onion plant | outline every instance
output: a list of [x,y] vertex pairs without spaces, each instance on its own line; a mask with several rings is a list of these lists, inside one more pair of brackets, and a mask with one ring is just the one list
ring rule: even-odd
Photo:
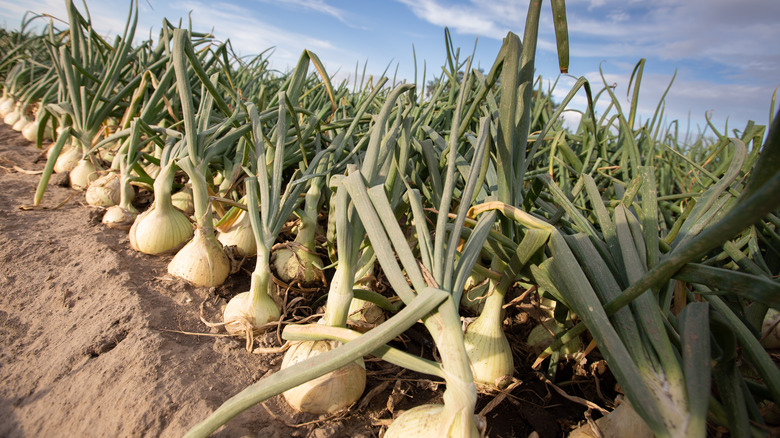
[[[88,188],[87,201],[121,214],[110,222],[128,226],[134,213],[129,182],[154,189],[155,203],[132,223],[130,246],[149,255],[178,250],[168,271],[199,286],[219,286],[230,272],[230,261],[215,233],[236,225],[255,248],[238,255],[257,258],[249,289],[230,299],[223,316],[227,331],[248,339],[280,316],[271,276],[313,288],[332,273],[322,322],[284,328],[283,337],[293,343],[279,371],[238,393],[187,434],[204,437],[246,408],[280,393],[297,409],[320,414],[344,409],[363,395],[366,354],[446,381],[442,404],[418,406],[397,417],[385,435],[477,436],[474,414],[478,391],[493,391],[511,382],[516,364],[503,329],[504,301],[518,288],[533,284],[554,310],[541,322],[549,344],[535,360],[552,381],[566,348],[605,358],[626,400],[597,425],[620,423],[618,415],[628,415],[656,436],[705,436],[710,423],[726,428],[734,436],[754,436],[768,428],[761,408],[780,404],[780,374],[766,349],[775,348],[780,250],[778,184],[780,117],[771,112],[769,127],[751,121],[743,130],[720,130],[710,122],[696,137],[680,132],[679,122],[666,122],[663,96],[651,117],[642,121],[638,104],[646,60],[638,61],[629,81],[627,107],[602,77],[603,88],[594,93],[588,80],[579,77],[560,103],[550,99],[558,81],[546,89],[534,72],[542,2],[530,1],[522,36],[508,33],[488,73],[472,68],[471,57],[462,57],[445,29],[446,63],[427,96],[417,96],[415,84],[388,85],[388,77],[355,79],[354,87],[334,86],[317,55],[305,49],[291,73],[271,71],[265,52],[249,60],[235,56],[228,41],[216,45],[210,35],[177,28],[165,20],[158,39],[133,46],[138,10],[133,2],[123,32],[111,42],[97,35],[90,19],[67,0],[68,30],[47,26],[39,36],[27,32],[27,18],[17,34],[0,30],[0,115],[16,128],[36,117],[22,132],[41,146],[48,131],[54,139],[33,203],[40,204],[52,172],[68,171],[74,188],[84,188],[112,160],[109,176]],[[421,319],[433,339],[441,360],[429,361],[386,345]],[[551,1],[560,72],[568,69],[568,41],[564,0]],[[560,116],[581,91],[589,102],[576,129],[564,129]],[[379,266],[392,287],[386,296],[365,290],[358,280]],[[332,266],[322,266],[314,236],[327,205],[327,250]],[[389,318],[346,327],[368,302],[388,312]],[[172,204],[189,191],[195,224]],[[282,226],[298,216],[294,242],[279,241]],[[578,341],[586,330],[599,350],[579,351]],[[480,292],[465,290],[479,276]],[[464,329],[464,318],[479,313]],[[604,435],[629,433],[603,429]]]
[[183,114],[184,129],[183,138],[187,153],[175,163],[186,172],[192,185],[196,227],[193,239],[189,242],[174,256],[168,267],[168,273],[200,286],[214,286],[222,284],[230,273],[230,262],[215,234],[212,212],[206,176],[210,163],[225,153],[227,149],[252,127],[248,124],[236,129],[233,125],[235,120],[240,116],[236,110],[217,124],[212,124],[212,115],[217,116],[213,109],[220,97],[209,90],[217,78],[216,74],[202,82],[200,103],[196,117],[188,70],[189,65],[195,65],[200,61],[188,57],[187,53],[190,42],[187,31],[182,29],[176,29],[173,34],[173,48],[172,55],[177,87]]

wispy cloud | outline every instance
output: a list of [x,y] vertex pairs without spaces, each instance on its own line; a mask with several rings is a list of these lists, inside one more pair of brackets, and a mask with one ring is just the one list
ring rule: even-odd
[[516,2],[506,2],[502,1],[490,2],[483,2],[473,1],[469,4],[455,4],[433,0],[396,0],[408,7],[417,17],[437,26],[447,26],[459,33],[485,36],[493,38],[502,38],[508,29],[503,23],[501,17],[514,16],[518,9]]
[[340,21],[345,22],[345,18],[346,14],[343,10],[330,5],[324,0],[259,0],[265,3],[269,3],[271,2],[292,5],[301,7],[304,9],[310,10],[326,14],[338,19]]
[[179,7],[183,10],[190,9],[194,29],[213,30],[217,36],[228,36],[234,48],[244,55],[252,55],[257,54],[271,47],[276,47],[272,60],[276,64],[292,66],[296,63],[301,51],[306,48],[314,50],[329,50],[334,48],[333,44],[327,40],[289,31],[285,29],[258,18],[253,11],[242,6],[228,3],[194,2],[189,1],[175,4],[174,8]]

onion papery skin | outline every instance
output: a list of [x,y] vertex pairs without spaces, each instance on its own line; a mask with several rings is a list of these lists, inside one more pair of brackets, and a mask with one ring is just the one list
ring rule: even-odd
[[227,332],[232,335],[246,335],[246,327],[243,321],[247,322],[252,326],[252,330],[254,334],[260,333],[259,327],[269,322],[278,320],[281,314],[279,309],[274,301],[266,294],[262,294],[253,304],[250,291],[246,291],[238,294],[229,301],[223,312],[223,320]]
[[[613,411],[598,419],[595,422],[604,437],[611,438],[611,437],[646,438],[653,438],[655,435],[642,418],[637,414],[629,403],[624,401],[613,410]],[[590,425],[586,423],[569,433],[568,438],[592,438],[596,437]]]
[[353,298],[350,304],[348,318],[357,324],[356,331],[365,332],[369,329],[377,326],[386,320],[385,314],[383,309],[377,305],[369,301]]
[[230,272],[230,262],[221,245],[212,232],[205,233],[201,228],[197,228],[194,233],[194,237],[174,256],[168,266],[168,273],[174,276],[185,280],[196,286],[203,287],[211,287],[221,285],[227,278]]
[[71,187],[77,190],[86,190],[92,181],[95,181],[98,177],[96,168],[89,159],[80,159],[69,174],[69,178]]
[[301,245],[292,242],[289,246],[277,249],[272,255],[272,260],[271,260],[278,277],[283,281],[289,284],[294,282],[303,285],[310,285],[322,280],[323,273],[319,266],[323,266],[320,257],[316,254],[311,252]]
[[108,208],[101,222],[110,228],[118,229],[126,231],[130,229],[138,213],[124,208],[118,205],[113,206]]
[[446,436],[449,437],[480,437],[479,432],[474,421],[469,422],[472,426],[474,430],[468,431],[452,430],[459,429],[460,422],[453,422],[451,430],[441,430],[447,426],[441,423],[445,420],[445,406],[440,404],[427,404],[415,407],[400,414],[391,424],[385,432],[384,438],[426,438]]
[[480,317],[469,325],[464,335],[465,348],[471,364],[475,382],[486,385],[504,387],[509,384],[514,373],[514,366],[511,348],[501,326],[497,325],[487,317]]
[[481,313],[484,306],[485,298],[489,291],[489,287],[490,285],[485,276],[475,273],[474,273],[468,277],[464,289],[465,289],[461,299],[461,305],[466,308],[476,313]]
[[257,246],[254,234],[252,230],[250,222],[246,212],[242,211],[227,231],[218,233],[217,239],[225,246],[234,246],[237,255],[241,257],[251,257],[257,255]]
[[55,173],[62,173],[69,172],[76,167],[77,163],[81,160],[82,156],[81,150],[72,146],[62,150],[56,161],[53,169]]
[[[121,196],[120,185],[122,180],[117,172],[109,172],[92,181],[86,191],[85,197],[86,201],[89,205],[101,207],[110,207],[119,204]],[[128,192],[134,194],[134,190]]]
[[[288,403],[296,410],[314,414],[325,414],[339,411],[353,404],[362,396],[366,382],[366,374],[364,360],[361,358],[356,361],[338,369],[284,392],[283,395]],[[319,341],[305,341],[293,344],[285,354],[281,367],[283,369],[337,347],[340,343],[333,341],[321,340]]]
[[168,253],[180,249],[193,234],[194,230],[188,217],[181,211],[173,207],[166,209],[160,208],[155,204],[136,218],[129,232],[130,246],[135,250],[147,254],[154,255]]

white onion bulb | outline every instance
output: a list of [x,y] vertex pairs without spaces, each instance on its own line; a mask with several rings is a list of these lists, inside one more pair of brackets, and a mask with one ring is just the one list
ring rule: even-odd
[[[596,425],[604,437],[653,438],[655,435],[642,418],[638,415],[627,401],[623,401],[612,412],[594,421]],[[571,432],[567,438],[592,438],[596,436],[588,423],[586,423]]]
[[18,132],[22,132],[25,127],[31,122],[29,118],[25,115],[21,114],[17,121],[13,124],[12,129],[13,129]]
[[4,118],[8,114],[13,111],[15,105],[15,101],[12,97],[8,96],[4,97],[0,100],[0,116]]
[[770,308],[765,315],[762,326],[762,344],[765,348],[772,349],[780,348],[780,311]]
[[230,262],[221,245],[212,232],[205,233],[201,228],[197,228],[194,233],[194,237],[174,256],[168,266],[168,273],[174,276],[185,280],[197,286],[204,287],[218,286],[224,282],[230,273]]
[[91,160],[84,158],[79,160],[69,174],[69,178],[71,187],[77,190],[86,190],[90,183],[98,178],[97,171]]
[[182,212],[174,207],[162,208],[156,203],[136,218],[129,232],[130,245],[134,250],[151,255],[161,254],[173,251],[181,247],[193,234],[193,227],[188,217]]
[[137,211],[131,210],[124,208],[119,205],[115,205],[108,208],[101,222],[110,228],[118,229],[126,231],[130,229],[137,215]]
[[225,246],[234,246],[236,250],[236,254],[241,257],[249,257],[257,255],[257,247],[255,237],[251,227],[249,217],[245,211],[241,211],[233,224],[224,232],[219,232],[217,238]]
[[272,263],[279,278],[286,283],[296,282],[302,285],[308,285],[316,282],[322,278],[322,262],[319,256],[301,245],[294,243],[289,246],[277,249],[272,255]]
[[[89,205],[103,207],[108,207],[119,204],[121,196],[120,187],[121,179],[118,173],[114,172],[108,172],[91,182],[85,193],[86,201]],[[134,193],[134,189],[130,193]]]
[[37,138],[38,123],[37,119],[27,124],[22,130],[22,134],[25,139],[31,142],[35,142]]
[[13,110],[6,114],[3,120],[6,125],[12,126],[18,121],[21,116],[19,112],[19,105],[17,104]]
[[56,161],[53,169],[55,173],[61,173],[70,172],[77,164],[82,157],[82,154],[79,148],[73,147],[68,147],[62,149]]
[[476,421],[469,421],[469,423],[473,429],[469,431],[462,431],[460,426],[461,422],[456,420],[449,424],[445,424],[444,421],[448,420],[445,415],[446,411],[444,405],[438,404],[425,404],[405,411],[398,416],[391,424],[385,432],[384,438],[411,438],[452,437],[479,437],[480,434],[476,427]]
[[[271,297],[264,293],[259,293],[254,301],[249,290],[238,294],[229,301],[223,312],[223,319],[226,331],[233,335],[245,335],[247,328],[251,328],[253,333],[259,333],[258,328],[269,322],[278,320],[281,314],[278,307]],[[248,323],[250,327],[246,327]]]
[[[319,414],[333,413],[348,407],[357,401],[361,396],[365,388],[366,378],[365,365],[362,358],[336,370],[284,392],[283,394],[288,403],[298,411]],[[285,354],[281,367],[283,370],[297,363],[337,347],[339,343],[334,341],[322,340],[320,341],[305,341],[294,344]]]
[[191,216],[194,214],[194,207],[193,196],[191,188],[185,186],[185,188],[175,193],[171,196],[171,200],[174,206],[185,213],[186,215]]

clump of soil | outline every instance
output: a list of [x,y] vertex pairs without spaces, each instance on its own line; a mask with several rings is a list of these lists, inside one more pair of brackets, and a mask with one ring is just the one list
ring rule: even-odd
[[[40,151],[7,126],[0,123],[0,352],[0,437],[70,436],[93,437],[146,436],[178,437],[207,416],[226,400],[280,366],[282,353],[251,354],[241,340],[225,337],[219,329],[207,327],[200,319],[200,307],[217,310],[231,296],[248,289],[247,267],[216,289],[194,287],[167,275],[166,268],[171,256],[149,256],[130,250],[126,232],[105,228],[99,221],[100,211],[85,204],[82,194],[51,182],[39,208],[29,208],[43,166]],[[327,418],[293,412],[279,396],[240,414],[215,434],[222,437],[375,437],[399,412],[425,402],[440,400],[443,385],[389,364],[368,359],[368,387],[363,399],[347,412]],[[542,437],[562,436],[570,425],[582,419],[584,407],[558,395],[526,366],[533,358],[519,347],[516,351],[517,378],[524,382],[486,415],[488,436],[500,437],[525,436],[536,430]],[[595,393],[592,384],[585,380],[565,389],[582,398]],[[265,347],[281,345],[274,332],[259,340]],[[518,325],[517,332],[509,334],[517,346],[524,328]],[[479,400],[478,412],[494,398],[486,395]],[[216,311],[207,316],[218,320]],[[602,383],[603,390],[613,383]]]

